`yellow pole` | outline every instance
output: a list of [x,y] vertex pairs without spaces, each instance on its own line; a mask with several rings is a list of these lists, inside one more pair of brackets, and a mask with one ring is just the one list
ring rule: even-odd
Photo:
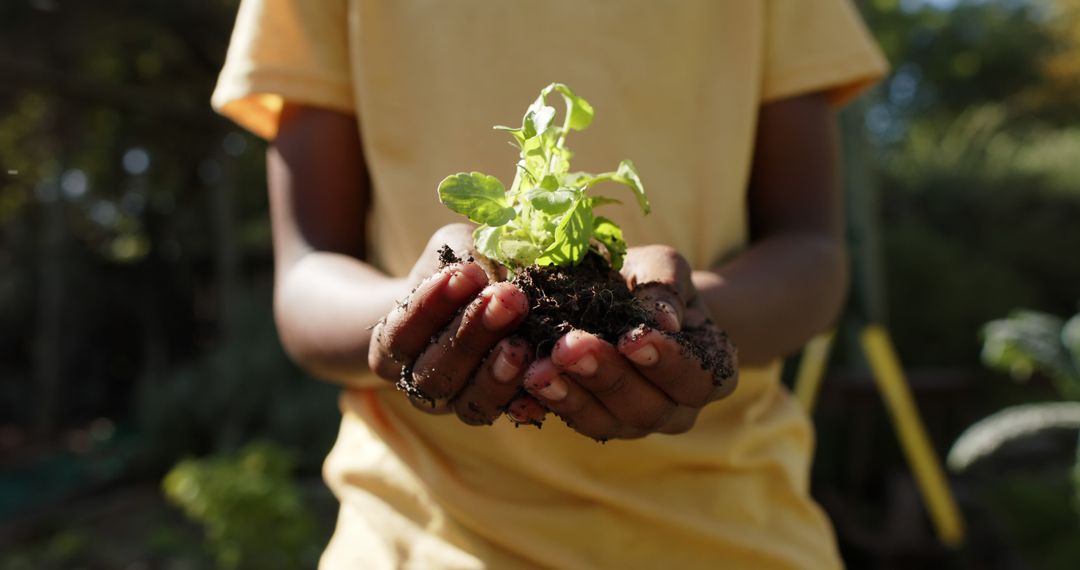
[[965,524],[945,479],[941,464],[935,453],[927,435],[887,332],[881,326],[869,325],[859,335],[862,348],[869,361],[875,379],[880,389],[906,457],[911,468],[940,540],[946,547],[955,548],[961,546],[965,537]]
[[811,415],[819,393],[835,334],[834,330],[816,336],[809,341],[803,350],[794,385],[795,396],[809,416]]

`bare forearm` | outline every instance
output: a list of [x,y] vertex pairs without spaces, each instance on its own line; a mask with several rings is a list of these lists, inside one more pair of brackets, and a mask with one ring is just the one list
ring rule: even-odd
[[823,236],[793,233],[773,236],[757,242],[730,262],[714,270],[694,272],[694,282],[699,292],[704,298],[716,322],[727,331],[738,347],[740,363],[747,365],[762,365],[797,351],[814,335],[828,328],[834,321],[842,306],[847,284],[847,268],[845,252],[839,240]]
[[406,279],[391,278],[356,258],[340,254],[314,251],[305,255],[278,275],[275,290],[275,315],[283,345],[295,361],[311,373],[325,379],[349,383],[366,372],[368,349],[373,325],[393,308],[395,303],[407,295],[410,285]]

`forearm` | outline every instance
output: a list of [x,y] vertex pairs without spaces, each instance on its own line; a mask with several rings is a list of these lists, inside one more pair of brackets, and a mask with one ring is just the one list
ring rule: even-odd
[[744,365],[763,365],[797,351],[812,337],[832,325],[842,307],[847,285],[847,266],[845,248],[840,240],[829,236],[800,233],[776,235],[762,239],[724,265],[713,270],[694,272],[694,282],[718,325],[727,331],[738,347],[740,363]]
[[312,374],[324,379],[350,383],[368,371],[367,356],[373,325],[391,311],[397,302],[407,296],[410,286],[409,280],[388,277],[373,267],[351,256],[312,250],[287,267],[280,269],[276,280],[274,306],[278,329],[285,349],[296,362]]

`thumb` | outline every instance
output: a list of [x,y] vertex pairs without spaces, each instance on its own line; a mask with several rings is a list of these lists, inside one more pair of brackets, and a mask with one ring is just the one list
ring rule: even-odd
[[681,330],[686,311],[686,304],[676,289],[674,285],[659,281],[654,281],[638,284],[633,291],[634,296],[639,300],[660,329],[670,332],[677,332]]
[[630,248],[622,272],[633,292],[662,330],[673,332],[681,330],[685,316],[687,303],[694,295],[689,262],[673,248],[661,244]]
[[690,279],[690,263],[672,247],[661,245],[647,245],[640,247],[633,247],[626,254],[626,260],[623,264],[622,273],[634,294],[644,305],[649,314],[661,329],[676,333],[683,328],[687,304],[694,295],[693,284]]

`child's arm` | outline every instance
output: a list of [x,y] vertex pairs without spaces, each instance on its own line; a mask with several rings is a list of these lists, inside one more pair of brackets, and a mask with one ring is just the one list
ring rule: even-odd
[[811,337],[832,325],[842,307],[848,280],[837,135],[834,114],[823,94],[813,94],[766,104],[760,113],[748,199],[751,228],[751,246],[726,264],[711,271],[694,272],[694,281],[716,321],[728,331],[739,347],[740,361],[749,365],[763,365],[799,350]]
[[[531,352],[523,343],[512,343],[504,337],[528,312],[524,294],[508,283],[488,285],[486,273],[475,263],[460,263],[439,269],[435,249],[446,243],[462,252],[471,245],[471,231],[458,224],[437,231],[407,278],[391,278],[363,261],[370,191],[355,117],[341,112],[289,105],[282,112],[278,134],[267,155],[275,261],[275,314],[282,342],[292,358],[316,376],[351,384],[371,369],[388,381],[398,380],[404,364],[414,371],[417,387],[445,405],[418,407],[435,412],[455,411],[468,423],[487,423],[495,419],[517,390],[519,374]],[[445,329],[463,306],[466,313],[479,317],[453,329],[457,335],[450,352],[429,340]],[[439,370],[438,377],[425,377],[424,371]]]
[[408,280],[390,278],[361,260],[365,248],[366,216],[370,195],[355,116],[316,108],[287,106],[282,112],[278,134],[268,150],[267,162],[275,260],[275,282],[274,311],[284,348],[301,366],[320,377],[348,383],[365,372],[372,324],[392,309],[396,301],[408,295]]

